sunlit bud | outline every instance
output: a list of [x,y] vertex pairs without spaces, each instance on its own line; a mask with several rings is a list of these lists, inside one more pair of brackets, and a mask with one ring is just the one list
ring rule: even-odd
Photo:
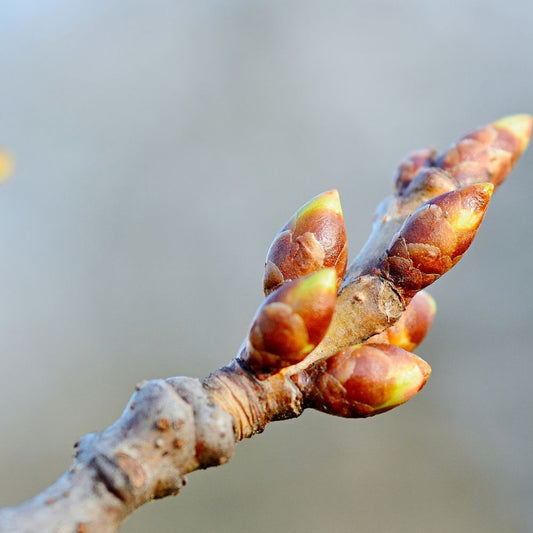
[[434,300],[427,292],[419,292],[413,298],[398,321],[392,326],[388,328],[381,333],[370,337],[366,342],[372,344],[389,344],[397,346],[411,352],[420,344],[427,334],[433,322],[436,310],[436,305]]
[[413,152],[401,163],[394,176],[395,186],[399,194],[403,194],[403,192],[422,168],[433,166],[438,152],[433,148],[430,149],[421,149]]
[[501,184],[509,173],[518,158],[526,148],[530,140],[533,122],[533,117],[523,114],[505,117],[491,124],[478,129],[464,137],[439,157],[436,164],[449,172],[460,187],[476,183],[489,182],[497,186]]
[[382,262],[375,270],[393,283],[406,299],[412,298],[414,294],[436,280],[458,262],[472,242],[485,213],[494,188],[492,184],[485,183],[471,186],[444,194],[424,204],[406,219],[400,230],[393,239]]
[[264,278],[264,290],[267,295],[284,283],[288,281],[300,278],[323,268],[331,267],[335,269],[337,277],[337,288],[339,287],[346,268],[347,254],[347,247],[345,226],[339,196],[337,190],[332,190],[319,195],[301,207],[282,229],[273,242],[267,254]]
[[361,344],[341,351],[306,371],[292,378],[303,391],[307,406],[333,415],[345,417],[368,417],[391,409],[404,403],[414,396],[425,384],[431,372],[430,365],[415,355],[398,347],[384,344]]
[[287,283],[268,296],[256,313],[250,331],[246,347],[240,357],[258,377],[265,377],[285,367],[299,363],[314,349],[324,336],[330,323],[335,306],[337,286],[337,277],[334,268],[327,268],[305,277]]

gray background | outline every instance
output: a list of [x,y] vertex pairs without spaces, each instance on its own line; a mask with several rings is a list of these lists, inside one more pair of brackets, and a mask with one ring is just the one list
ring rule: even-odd
[[[533,2],[310,1],[288,2],[84,0],[58,1],[1,0],[0,5],[0,143],[16,158],[17,172],[0,190],[0,421],[0,505],[18,503],[53,481],[69,464],[73,442],[82,434],[103,428],[118,416],[139,379],[180,375],[203,376],[232,358],[261,299],[260,282],[265,252],[274,234],[298,206],[325,189],[340,189],[353,255],[366,239],[375,205],[391,191],[391,177],[398,162],[411,150],[428,144],[443,148],[465,131],[510,113],[533,112]],[[122,531],[269,532],[483,531],[488,533],[533,531],[533,484],[530,340],[533,151],[528,152],[496,197],[483,227],[467,258],[432,289],[440,307],[433,331],[418,353],[432,364],[434,374],[422,394],[405,407],[367,421],[350,421],[310,412],[294,422],[272,424],[263,435],[241,444],[229,466],[193,474],[180,497],[146,505],[129,519]]]

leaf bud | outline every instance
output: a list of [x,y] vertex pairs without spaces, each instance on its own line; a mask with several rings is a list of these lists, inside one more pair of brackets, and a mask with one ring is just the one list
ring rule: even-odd
[[331,267],[335,269],[337,277],[337,288],[339,288],[346,268],[347,254],[347,247],[345,226],[339,196],[337,190],[331,190],[317,196],[301,207],[282,229],[273,242],[267,254],[263,284],[264,290],[267,295],[286,282],[292,280],[300,278],[323,268]]
[[334,268],[326,268],[300,279],[288,282],[269,295],[258,309],[251,326],[245,349],[240,357],[258,377],[263,378],[286,367],[299,363],[317,346],[324,336],[331,321],[336,302],[337,276]]
[[368,417],[387,411],[404,403],[414,396],[425,384],[431,372],[430,366],[414,354],[395,346],[383,344],[360,344],[340,351],[312,368],[293,377],[297,386],[304,390],[306,405],[317,410],[338,416],[351,418]]
[[518,158],[526,148],[530,140],[533,122],[533,117],[524,114],[506,117],[486,126],[480,128],[466,135],[438,158],[436,165],[446,170],[456,181],[459,187],[476,183],[489,182],[498,187],[506,178]]

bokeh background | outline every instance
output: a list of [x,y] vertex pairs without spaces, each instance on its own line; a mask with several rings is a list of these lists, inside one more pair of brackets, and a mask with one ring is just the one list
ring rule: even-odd
[[[0,505],[16,504],[48,485],[69,465],[73,443],[82,434],[102,429],[117,418],[139,379],[177,375],[204,376],[233,357],[261,298],[262,265],[271,238],[298,206],[323,190],[340,189],[353,257],[368,235],[375,206],[392,190],[391,177],[398,162],[412,149],[432,145],[443,148],[466,131],[510,113],[533,112],[533,2],[480,1],[205,1],[3,0],[0,4],[0,143],[16,160],[16,173],[0,188]],[[261,436],[240,444],[230,465],[191,475],[181,496],[146,505],[127,521],[122,531],[269,532],[479,531],[500,533],[533,531],[531,300],[533,153],[528,152],[495,198],[478,238],[464,262],[431,289],[440,307],[432,333],[417,352],[432,364],[433,375],[423,392],[406,406],[371,420],[351,421],[309,412],[297,421],[271,424]]]

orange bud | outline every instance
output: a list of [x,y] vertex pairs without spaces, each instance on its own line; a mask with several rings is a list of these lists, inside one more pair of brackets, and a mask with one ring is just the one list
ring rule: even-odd
[[13,166],[13,162],[11,158],[8,153],[0,149],[0,182],[4,181],[8,177],[12,170]]
[[526,148],[530,140],[533,123],[533,117],[526,115],[515,115],[506,117],[466,135],[437,159],[437,166],[447,170],[460,186],[470,185],[476,183],[489,182],[497,186],[501,184],[509,173],[518,158]]
[[389,344],[397,346],[408,351],[412,351],[420,344],[427,334],[433,322],[436,310],[436,305],[434,300],[427,292],[419,292],[413,298],[398,321],[392,326],[388,328],[381,333],[371,337],[365,342],[372,344]]
[[316,197],[301,207],[282,229],[273,242],[267,254],[264,278],[264,290],[267,295],[287,281],[297,279],[323,268],[330,267],[334,268],[337,274],[337,288],[339,287],[346,268],[347,254],[347,248],[345,226],[339,196],[337,190],[332,190]]
[[375,271],[392,282],[405,298],[410,299],[417,292],[432,283],[458,262],[471,244],[485,213],[494,189],[492,184],[485,183],[470,186],[444,194],[424,204],[407,218],[400,230],[393,239],[381,264]]
[[413,152],[401,163],[396,172],[394,178],[396,189],[398,193],[403,194],[403,192],[422,168],[433,166],[438,152],[432,148],[430,149],[421,149]]
[[302,278],[288,282],[268,296],[256,313],[250,331],[246,347],[240,357],[258,377],[262,378],[283,368],[299,363],[314,349],[324,336],[331,321],[336,301],[337,277],[334,268],[327,268]]
[[417,356],[398,347],[384,344],[361,344],[340,351],[323,362],[317,363],[314,367],[293,377],[295,384],[303,390],[307,405],[317,410],[338,416],[355,418],[372,416],[391,409],[404,403],[414,396],[425,384],[431,372],[429,365]]

